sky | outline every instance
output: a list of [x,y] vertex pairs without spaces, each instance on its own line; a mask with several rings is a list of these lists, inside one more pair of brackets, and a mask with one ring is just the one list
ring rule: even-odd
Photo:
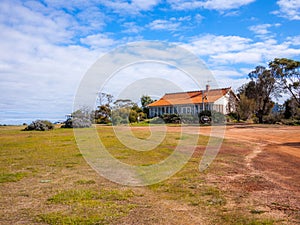
[[[0,74],[1,78],[0,89],[0,124],[19,124],[37,119],[48,119],[52,121],[64,120],[66,114],[72,113],[74,97],[81,81],[91,66],[105,54],[129,43],[143,41],[158,41],[172,43],[186,49],[201,59],[212,73],[220,88],[230,86],[235,90],[248,80],[246,75],[259,65],[266,66],[272,59],[283,57],[300,60],[300,0],[142,0],[125,1],[121,0],[71,0],[67,1],[55,0],[32,1],[22,0],[0,0]],[[122,79],[126,80],[126,72],[132,74],[163,73],[166,67],[149,64],[145,64],[144,68],[139,65],[129,67],[119,73],[118,80],[122,85]],[[176,79],[183,83],[184,77],[177,71]],[[184,88],[187,92],[191,86],[187,85]],[[113,95],[115,90],[110,90]]]

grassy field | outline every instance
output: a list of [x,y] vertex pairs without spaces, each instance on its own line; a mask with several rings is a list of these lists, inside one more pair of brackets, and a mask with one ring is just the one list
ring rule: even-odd
[[[7,126],[0,128],[0,179],[1,197],[0,224],[7,224],[168,224],[250,224],[254,225],[263,224],[288,224],[288,220],[284,216],[280,217],[266,213],[262,203],[242,201],[249,194],[245,191],[236,192],[229,188],[222,180],[224,176],[234,176],[246,170],[244,158],[251,151],[252,145],[225,140],[218,156],[211,166],[203,174],[197,169],[208,138],[204,136],[200,136],[197,148],[193,156],[180,172],[166,181],[144,187],[128,187],[111,182],[97,174],[86,162],[77,147],[72,129],[56,129],[52,131],[41,132],[33,131],[21,131],[22,127]],[[156,163],[164,159],[172,153],[181,138],[189,139],[191,134],[185,134],[182,138],[177,132],[168,132],[163,142],[154,150],[146,152],[138,152],[127,148],[115,137],[111,127],[98,126],[97,130],[102,141],[116,158],[125,163],[135,165],[147,165]],[[135,130],[134,134],[141,139],[147,138],[150,134],[148,130]],[[261,177],[253,175],[250,179],[254,182],[260,181]]]

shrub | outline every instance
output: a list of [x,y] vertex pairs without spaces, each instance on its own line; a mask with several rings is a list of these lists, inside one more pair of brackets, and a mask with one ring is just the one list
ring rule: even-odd
[[65,121],[64,123],[65,124],[60,127],[62,128],[82,128],[91,127],[92,124],[89,118],[84,118],[86,117],[81,118],[75,117],[74,118],[70,118]]
[[158,117],[155,117],[149,121],[151,122],[149,123],[154,124],[164,124],[164,120],[162,118]]
[[237,112],[231,112],[228,114],[227,115],[230,121],[239,121],[240,120],[239,116]]
[[226,119],[225,115],[219,112],[213,111],[212,112],[212,122],[215,124],[221,124],[225,123]]
[[181,123],[181,119],[179,115],[177,114],[165,114],[161,116],[161,119],[166,123],[177,124]]
[[40,131],[45,131],[54,129],[54,125],[49,121],[45,120],[37,120],[35,121],[34,121],[23,130],[28,131],[35,130]]
[[206,110],[199,113],[199,117],[200,123],[205,124],[210,124],[212,123],[217,124],[221,124],[225,123],[226,119],[225,115],[219,112],[215,111],[212,111]]
[[199,117],[196,115],[192,115],[184,114],[180,116],[181,118],[182,123],[187,124],[199,124]]

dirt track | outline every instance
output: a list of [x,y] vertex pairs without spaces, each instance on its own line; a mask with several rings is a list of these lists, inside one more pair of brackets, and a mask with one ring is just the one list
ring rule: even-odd
[[[232,125],[225,127],[188,127],[185,132],[195,134],[199,134],[209,136],[213,136],[210,129],[221,130],[221,134],[215,135],[223,137],[233,143],[243,143],[247,145],[247,149],[241,150],[234,150],[222,147],[219,154],[228,154],[232,151],[239,155],[241,160],[240,165],[233,165],[229,162],[231,172],[226,172],[221,176],[211,176],[209,181],[219,184],[220,188],[226,191],[230,190],[231,199],[240,199],[233,201],[232,208],[245,207],[249,207],[249,204],[261,210],[270,216],[276,218],[286,218],[282,224],[300,224],[300,127],[272,125]],[[168,131],[173,132],[181,132],[181,127],[168,127]],[[145,129],[140,127],[139,129]]]
[[[240,142],[244,142],[249,144],[253,144],[250,154],[246,155],[245,161],[249,171],[241,174],[237,174],[237,177],[230,181],[230,185],[227,187],[237,191],[248,191],[250,201],[259,201],[267,206],[267,210],[272,214],[279,214],[284,213],[287,217],[291,216],[291,224],[300,223],[300,127],[280,126],[265,126],[238,125],[234,126],[227,126],[225,130],[225,138]],[[200,127],[200,134],[206,135],[210,135],[210,127]],[[260,178],[254,182],[250,180],[254,177]],[[191,132],[197,131],[197,128],[191,128]]]

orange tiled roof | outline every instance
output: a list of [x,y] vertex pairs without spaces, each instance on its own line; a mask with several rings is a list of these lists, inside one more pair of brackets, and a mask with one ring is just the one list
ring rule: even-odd
[[[198,104],[202,103],[202,90],[198,90],[200,91],[181,92],[177,93],[169,93],[165,94],[162,98],[148,105],[149,107],[160,106],[178,105],[191,104]],[[230,86],[229,88],[216,89],[212,89],[208,91],[204,91],[204,103],[212,103],[222,97],[231,90]]]

